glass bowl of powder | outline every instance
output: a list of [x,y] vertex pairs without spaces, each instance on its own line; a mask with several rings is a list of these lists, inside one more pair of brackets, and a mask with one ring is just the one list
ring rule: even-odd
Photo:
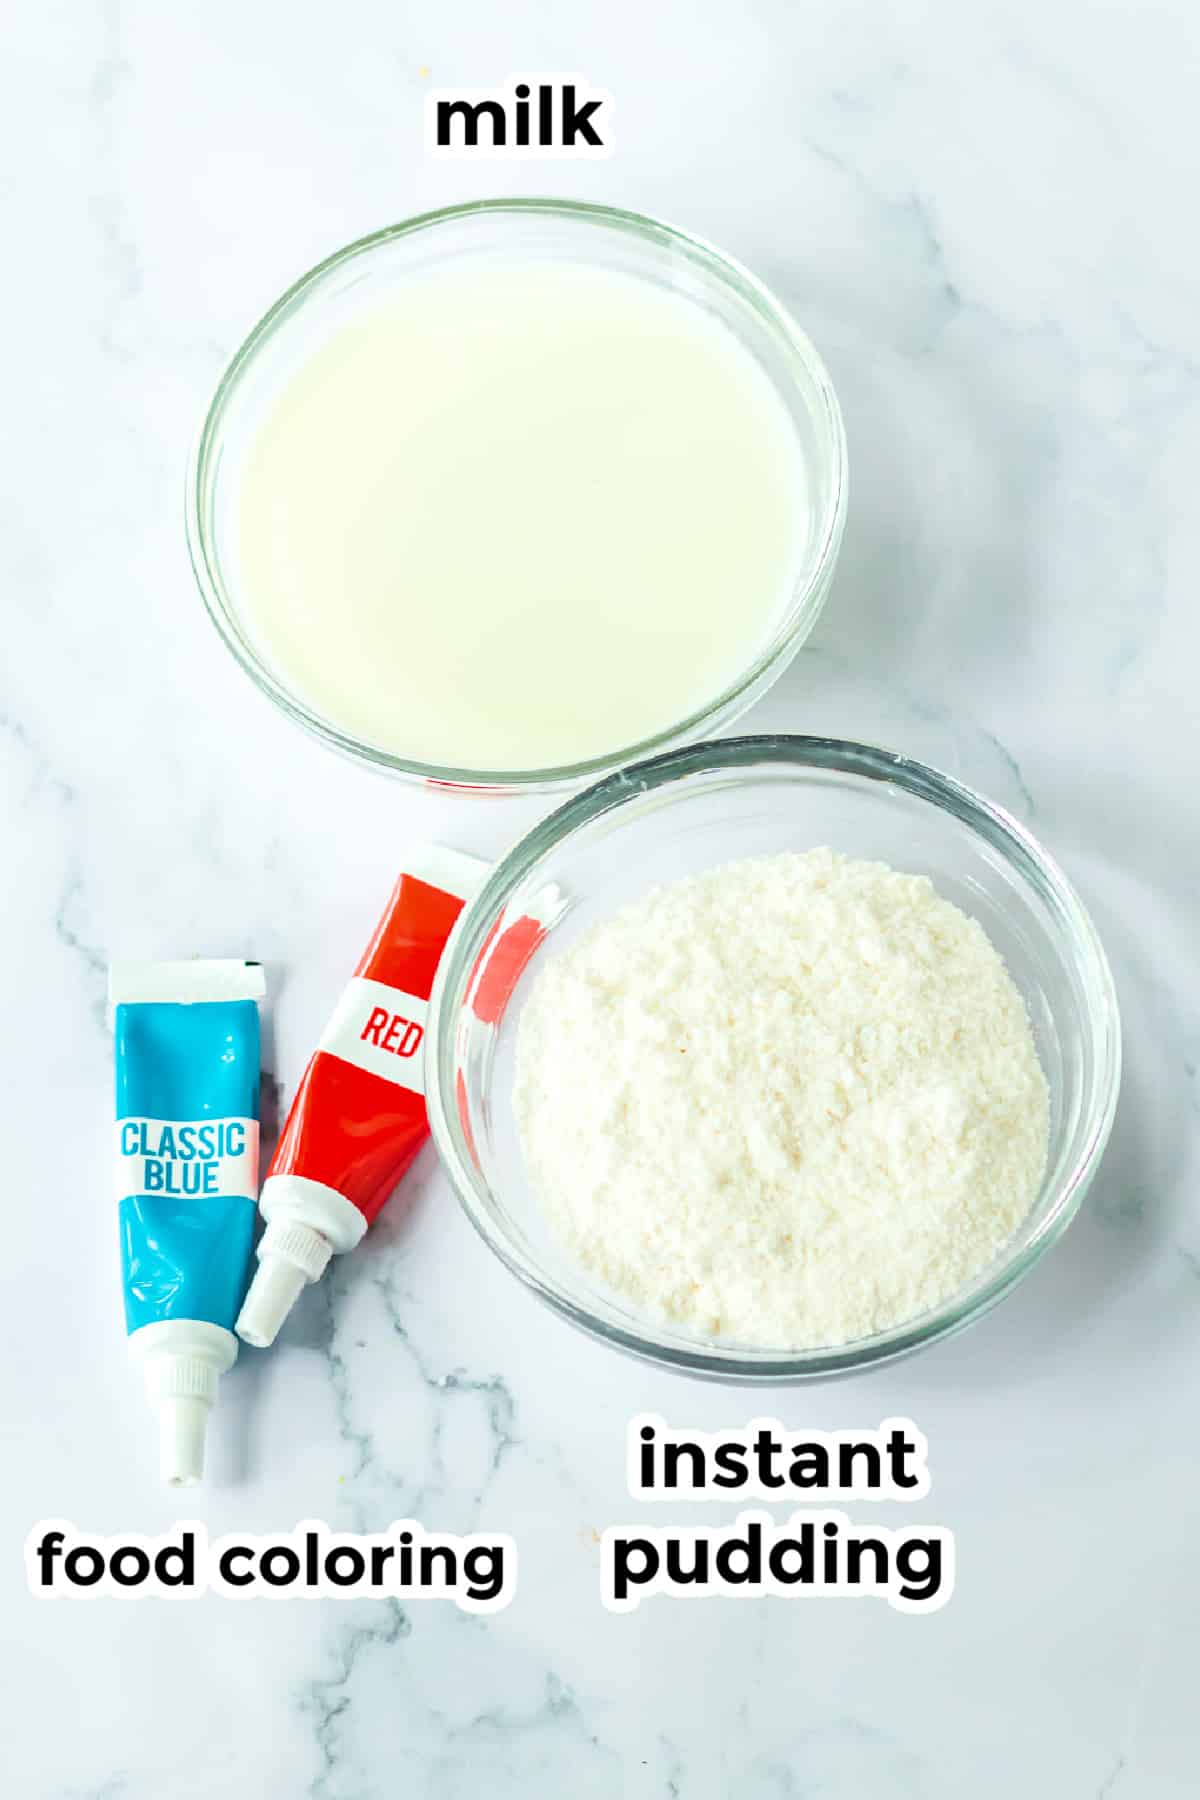
[[1096,931],[1062,872],[1020,824],[950,778],[896,753],[848,742],[790,736],[740,738],[677,750],[611,776],[561,807],[507,855],[463,917],[443,961],[430,1007],[427,1076],[433,1137],[469,1218],[504,1264],[580,1328],[628,1352],[703,1375],[782,1381],[838,1374],[903,1354],[960,1330],[1006,1295],[1068,1226],[1092,1178],[1110,1131],[1120,1079],[1120,1026],[1113,984]]

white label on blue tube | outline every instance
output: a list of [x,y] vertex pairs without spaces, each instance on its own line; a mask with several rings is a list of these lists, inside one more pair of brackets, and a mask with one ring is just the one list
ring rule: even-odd
[[150,1195],[184,1198],[213,1196],[257,1198],[258,1185],[259,1123],[251,1118],[204,1119],[188,1121],[128,1117],[116,1121],[117,1200]]

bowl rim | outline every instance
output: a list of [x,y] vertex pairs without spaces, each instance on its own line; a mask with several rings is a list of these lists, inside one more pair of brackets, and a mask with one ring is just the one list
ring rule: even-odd
[[[1015,817],[953,777],[904,753],[849,740],[788,734],[763,734],[689,745],[613,773],[562,804],[503,856],[461,914],[438,968],[429,1004],[425,1053],[427,1105],[432,1134],[445,1171],[467,1217],[499,1260],[545,1303],[586,1333],[646,1361],[687,1373],[739,1381],[786,1383],[859,1372],[946,1339],[981,1318],[1019,1283],[1066,1230],[1093,1178],[1112,1128],[1120,1086],[1122,1053],[1120,1016],[1114,980],[1099,936],[1083,903],[1057,862]],[[757,769],[781,763],[860,776],[894,786],[953,815],[1006,857],[1007,865],[1054,906],[1087,1003],[1094,1071],[1083,1111],[1082,1140],[1031,1237],[992,1271],[940,1306],[885,1332],[842,1345],[785,1351],[662,1339],[652,1320],[641,1331],[598,1316],[564,1289],[498,1227],[488,1213],[487,1185],[474,1169],[459,1126],[453,1032],[466,979],[493,922],[540,859],[593,821],[644,795],[698,773]]]
[[[703,237],[655,217],[612,206],[548,196],[501,196],[464,202],[409,217],[353,240],[309,268],[262,314],[229,361],[215,389],[189,455],[185,491],[185,530],[190,562],[206,611],[227,649],[254,684],[292,720],[341,753],[381,772],[445,787],[514,792],[549,791],[593,780],[609,771],[716,728],[738,716],[784,668],[811,631],[822,611],[843,534],[847,501],[847,449],[842,414],[827,367],[809,337],[774,293],[738,260]],[[240,386],[265,344],[342,268],[401,239],[460,221],[508,215],[567,219],[625,233],[681,254],[709,280],[736,291],[777,339],[795,373],[812,386],[814,423],[823,435],[830,490],[781,624],[766,647],[709,703],[650,736],[583,761],[523,770],[494,770],[428,763],[373,746],[337,726],[291,691],[257,652],[226,589],[211,528],[211,487],[219,461],[223,424]]]

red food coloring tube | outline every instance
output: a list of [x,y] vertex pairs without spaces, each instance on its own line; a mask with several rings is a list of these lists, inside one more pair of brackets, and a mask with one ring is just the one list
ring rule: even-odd
[[428,1133],[424,1086],[424,1037],[428,1002],[440,956],[466,900],[481,886],[490,865],[439,846],[424,846],[409,855],[384,914],[304,1073],[264,1183],[259,1205],[266,1227],[257,1250],[258,1266],[235,1326],[239,1337],[257,1347],[271,1344],[301,1290],[322,1275],[331,1256],[354,1248],[416,1156]]

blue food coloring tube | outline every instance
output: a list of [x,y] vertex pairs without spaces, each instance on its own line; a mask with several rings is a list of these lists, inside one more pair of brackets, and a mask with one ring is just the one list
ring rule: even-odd
[[259,964],[221,960],[117,965],[109,972],[115,1036],[117,1185],[125,1316],[131,1351],[143,1370],[149,1399],[159,1414],[161,1476],[172,1486],[191,1485],[203,1474],[206,1427],[221,1375],[234,1363],[238,1343],[232,1329],[248,1282],[258,1184],[260,1045],[258,1001],[265,989]]

